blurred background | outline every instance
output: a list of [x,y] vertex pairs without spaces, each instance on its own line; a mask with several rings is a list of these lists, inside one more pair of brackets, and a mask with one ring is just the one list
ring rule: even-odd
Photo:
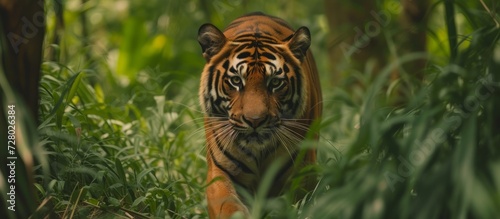
[[[166,218],[207,218],[204,195],[206,167],[203,122],[197,96],[200,74],[205,63],[197,39],[198,28],[205,23],[211,23],[223,30],[233,19],[250,12],[259,11],[282,18],[294,27],[307,26],[312,34],[312,50],[320,73],[324,104],[324,117],[311,131],[320,131],[319,160],[314,169],[319,175],[318,187],[298,203],[293,202],[292,192],[271,200],[258,196],[250,200],[253,218],[494,218],[500,215],[500,111],[500,28],[499,3],[494,0],[376,0],[250,1],[246,0],[180,1],[151,0],[146,2],[137,0],[100,1],[94,0],[25,0],[21,1],[0,1],[2,28],[2,67],[0,72],[3,108],[1,122],[2,139],[11,139],[8,131],[10,106],[15,105],[16,125],[16,212],[9,210],[10,170],[3,166],[1,185],[5,215],[11,218]],[[7,163],[7,148],[1,152],[2,163]],[[305,141],[304,148],[315,143]]]

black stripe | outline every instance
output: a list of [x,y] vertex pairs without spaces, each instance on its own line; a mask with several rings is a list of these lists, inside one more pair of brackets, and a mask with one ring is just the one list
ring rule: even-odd
[[223,148],[222,149],[221,143],[219,139],[216,135],[215,130],[213,130],[213,135],[216,142],[217,148],[237,167],[241,169],[244,172],[248,174],[255,174],[250,168],[243,163],[239,161],[228,151]]
[[288,66],[286,63],[283,68],[285,75],[289,73],[289,72],[290,71]]
[[227,175],[230,177],[231,181],[236,182],[236,180],[233,175],[218,162],[213,153],[210,149],[209,152],[209,153],[212,159],[212,160],[216,166],[220,169]]
[[[206,110],[207,108],[207,110],[211,108],[212,104],[211,105],[210,97],[205,96],[204,98],[205,108]],[[213,112],[206,112],[212,115],[211,116],[213,115]]]
[[[210,62],[212,65],[208,68],[208,72],[202,72],[204,73],[201,74],[206,74],[208,73],[207,88],[208,92],[209,91],[213,89],[212,82],[214,79],[214,72],[216,71],[217,65],[225,59],[231,54],[231,50],[226,50],[225,53],[219,56],[216,57],[218,57],[215,61],[215,59],[210,60]],[[214,85],[217,87],[217,84]]]
[[215,113],[223,115],[227,115],[227,111],[222,106],[222,102],[225,101],[229,101],[229,99],[224,97],[220,97],[216,99],[211,101],[212,103],[212,108],[214,108],[214,112],[212,113]]
[[[275,75],[279,75],[283,73],[283,68],[279,68],[276,72],[274,72]],[[277,67],[276,65],[275,67]]]
[[257,43],[254,41],[238,46],[234,51],[233,50],[234,54],[238,54],[241,51],[245,49],[250,49],[257,48],[265,52],[267,52],[273,54],[273,53],[276,54],[280,52],[281,51],[273,46],[275,45],[270,45],[265,43],[259,42],[261,43]]
[[237,55],[238,60],[239,59],[243,59],[248,57],[252,54],[249,52],[243,52]]
[[275,65],[273,62],[268,61],[259,61],[259,63],[261,63],[269,65],[276,68],[278,67],[276,66]]
[[209,76],[208,74],[207,86],[206,84],[207,88],[208,93],[210,93],[210,91],[212,88],[213,73],[215,68],[215,65],[213,65],[209,67],[208,72]]
[[241,145],[238,145],[237,148],[238,149],[244,154],[252,158],[255,162],[256,163],[258,164],[258,159],[255,154],[254,154],[248,149]]
[[224,62],[222,67],[226,70],[228,69],[229,65],[229,60],[226,59],[225,62]]
[[[221,101],[219,99],[221,98],[217,98],[221,95],[218,95],[215,98],[211,96],[211,90],[214,89],[215,89],[216,93],[218,94],[218,88],[217,90],[219,83],[220,71],[218,70],[214,71],[216,72],[211,72],[209,78],[210,89],[208,91],[208,95],[209,95],[211,100],[212,108],[216,113],[220,113],[222,112],[219,106]],[[213,86],[212,84],[213,82]]]
[[259,47],[261,50],[265,50],[266,49],[270,51],[272,53],[277,53],[281,52],[272,45],[263,44],[264,45],[262,45]]
[[265,35],[261,35],[258,33],[251,33],[253,34],[249,34],[241,35],[234,39],[233,42],[245,43],[246,42],[251,43],[256,41],[264,43],[277,44],[278,42],[272,37],[267,36]]
[[261,55],[271,60],[276,60],[276,56],[271,53],[267,52],[262,52]]
[[243,49],[247,48],[248,45],[246,44],[242,44],[244,45],[240,45],[233,50],[234,54],[236,54],[243,50]]
[[212,160],[217,167],[221,170],[229,177],[232,182],[237,184],[241,187],[245,189],[248,189],[248,187],[244,184],[238,180],[226,169],[218,162],[214,154],[213,155],[213,151],[209,150],[209,154],[210,154]]

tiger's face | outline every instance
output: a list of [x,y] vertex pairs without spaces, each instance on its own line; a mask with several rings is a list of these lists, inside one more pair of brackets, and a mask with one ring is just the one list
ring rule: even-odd
[[233,39],[227,39],[216,27],[209,25],[200,27],[199,41],[204,51],[204,56],[207,61],[202,77],[202,85],[200,91],[200,101],[209,121],[218,131],[220,139],[235,142],[242,147],[261,148],[270,144],[279,142],[283,143],[291,141],[303,128],[301,122],[296,120],[304,113],[306,92],[307,88],[300,66],[310,42],[309,31],[305,28],[299,30],[286,39],[277,39],[264,33],[243,34]]

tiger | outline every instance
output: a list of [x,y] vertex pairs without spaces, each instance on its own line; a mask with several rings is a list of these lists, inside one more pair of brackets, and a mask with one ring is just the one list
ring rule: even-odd
[[[309,28],[302,26],[295,31],[282,19],[259,12],[254,12],[240,17],[231,22],[223,32],[211,23],[202,24],[198,32],[198,41],[201,47],[203,56],[206,62],[201,75],[199,93],[199,100],[203,113],[206,142],[207,182],[206,195],[209,218],[228,218],[238,211],[249,217],[249,208],[241,196],[240,188],[254,195],[266,171],[277,160],[283,160],[283,164],[278,171],[268,192],[269,197],[280,196],[297,166],[301,167],[316,163],[316,149],[312,148],[303,150],[299,150],[299,144],[305,137],[313,121],[319,121],[322,113],[322,95],[317,68],[310,48],[311,38]],[[317,180],[315,178],[305,180],[304,189],[311,190]]]

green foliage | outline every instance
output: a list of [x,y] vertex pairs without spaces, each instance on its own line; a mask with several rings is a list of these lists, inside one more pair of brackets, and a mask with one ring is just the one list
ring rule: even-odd
[[[500,161],[498,127],[500,117],[493,112],[499,111],[500,103],[497,97],[500,86],[500,46],[499,42],[500,30],[491,19],[483,20],[489,17],[485,14],[478,18],[469,17],[470,20],[479,19],[486,23],[463,38],[458,39],[458,42],[468,41],[469,46],[462,50],[457,50],[457,40],[451,40],[449,45],[454,48],[450,62],[445,66],[430,65],[427,71],[429,82],[413,96],[408,97],[408,105],[399,108],[387,107],[383,90],[391,69],[403,63],[393,63],[385,68],[380,75],[369,87],[360,105],[351,109],[359,113],[360,117],[359,129],[354,140],[348,146],[340,161],[322,166],[324,170],[319,192],[311,205],[306,206],[301,217],[324,218],[336,217],[341,218],[494,218],[499,214],[500,198],[499,194],[500,188],[498,177]],[[352,105],[344,96],[345,92],[338,92],[336,99],[337,109]],[[411,54],[400,59],[403,62],[419,57]],[[456,30],[452,27],[449,38],[457,38]],[[450,18],[448,26],[455,25]],[[456,15],[446,14],[446,18]]]
[[[76,83],[81,73],[77,73],[65,82],[47,75],[42,78],[43,97],[42,107],[47,114],[43,123],[39,129],[42,137],[46,142],[46,149],[49,153],[51,177],[42,179],[38,188],[43,197],[51,198],[55,214],[73,217],[80,217],[88,214],[106,217],[115,211],[146,217],[163,217],[170,215],[189,217],[196,212],[201,211],[203,179],[195,170],[203,168],[203,159],[200,155],[203,142],[201,136],[190,136],[190,129],[202,129],[198,119],[201,115],[195,110],[184,105],[197,105],[192,95],[185,95],[166,101],[163,93],[165,88],[142,91],[146,93],[132,96],[113,104],[114,100],[99,92],[98,86],[93,86],[83,79],[81,83]],[[62,112],[62,126],[58,126],[58,112]],[[66,105],[57,104],[61,98],[69,100]],[[187,90],[193,90],[193,86],[185,84]],[[64,92],[69,87],[70,91],[65,98]],[[46,67],[45,71],[49,72],[54,70]],[[72,98],[71,91],[75,91],[76,95]],[[158,74],[152,71],[145,75]],[[138,98],[149,98],[153,100],[142,100]],[[65,109],[60,111],[57,107]],[[140,89],[139,85],[134,89]],[[149,212],[145,214],[137,212]]]
[[[198,27],[205,22],[212,22],[222,29],[229,21],[246,12],[260,10],[283,18],[296,26],[307,25],[313,34],[313,50],[320,69],[328,69],[325,18],[321,2],[305,3],[282,1],[272,4],[262,1],[148,1],[88,1],[66,1],[64,12],[66,29],[56,31],[54,10],[47,11],[48,31],[47,41],[51,42],[56,33],[63,35],[61,44],[47,45],[47,50],[57,51],[55,61],[48,56],[42,67],[39,138],[46,152],[38,161],[49,160],[48,164],[36,166],[35,185],[39,197],[36,217],[94,218],[206,218],[204,138],[202,114],[199,110],[197,93],[200,73],[204,64],[196,38]],[[351,76],[363,84],[362,88],[339,87],[331,88],[328,71],[321,71],[325,107],[323,122],[315,127],[322,130],[318,149],[319,164],[301,173],[319,172],[320,179],[316,189],[298,202],[294,202],[292,192],[270,200],[263,195],[270,179],[251,201],[253,218],[491,218],[500,214],[500,182],[499,125],[500,57],[498,15],[490,15],[481,7],[460,2],[445,1],[436,3],[431,12],[437,14],[432,23],[444,25],[443,17],[448,28],[429,29],[430,51],[441,51],[434,55],[409,54],[388,65],[376,76],[371,75],[372,68]],[[418,85],[419,89],[408,93],[405,106],[395,107],[389,104],[390,73],[407,61],[428,58],[425,83]],[[86,24],[90,34],[83,35]],[[385,40],[392,42],[389,33]],[[452,17],[466,20],[453,21]],[[303,147],[312,145],[308,140]]]

